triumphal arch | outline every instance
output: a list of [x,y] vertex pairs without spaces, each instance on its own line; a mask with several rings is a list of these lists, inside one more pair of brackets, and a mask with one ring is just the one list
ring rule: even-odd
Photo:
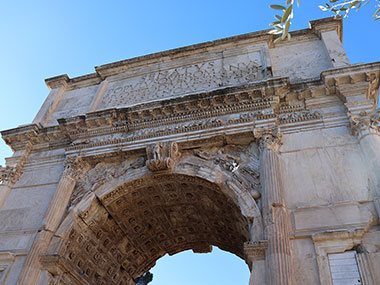
[[95,73],[73,78],[63,75],[45,80],[51,92],[32,123],[2,132],[2,137],[15,153],[1,170],[0,199],[0,284],[134,284],[133,280],[149,270],[161,256],[190,249],[198,253],[209,252],[213,245],[243,258],[252,272],[249,284],[380,284],[380,232],[379,228],[380,200],[380,145],[378,104],[380,63],[350,64],[342,45],[342,20],[329,18],[310,22],[310,28],[293,32],[290,41],[274,42],[267,30],[194,45],[95,67]]

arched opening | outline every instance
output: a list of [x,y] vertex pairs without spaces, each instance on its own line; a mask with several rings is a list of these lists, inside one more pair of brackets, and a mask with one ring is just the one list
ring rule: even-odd
[[249,229],[250,222],[242,213],[237,203],[223,192],[218,184],[210,182],[202,178],[180,174],[163,173],[152,175],[148,174],[129,182],[116,185],[98,196],[92,193],[74,208],[63,223],[50,244],[50,255],[60,256],[55,263],[55,268],[47,269],[52,275],[70,279],[76,278],[77,282],[84,284],[134,284],[132,280],[151,269],[159,258],[167,254],[171,255],[188,250],[200,253],[210,252],[213,245],[244,259],[244,242],[250,240]]
[[213,246],[212,252],[204,254],[195,254],[190,250],[182,252],[172,256],[166,255],[158,260],[155,266],[150,271],[153,275],[153,281],[148,285],[175,285],[179,284],[184,285],[192,285],[196,284],[200,285],[211,284],[225,285],[236,284],[249,284],[250,271],[245,262],[245,261],[235,255],[225,251],[220,250],[218,247]]

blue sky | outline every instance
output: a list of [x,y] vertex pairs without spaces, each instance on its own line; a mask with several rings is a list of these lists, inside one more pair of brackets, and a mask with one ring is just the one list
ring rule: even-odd
[[[2,1],[0,12],[0,107],[0,130],[10,129],[31,122],[48,94],[48,91],[43,79],[65,73],[72,77],[94,72],[94,66],[168,49],[269,28],[268,24],[273,20],[274,13],[268,6],[275,3],[282,4],[283,0],[219,1],[196,0],[188,1],[96,1],[43,1]],[[202,255],[185,252],[169,258],[164,256],[153,270],[154,278],[152,285],[203,284],[248,284],[249,273],[246,265],[242,260],[230,254],[215,249],[212,254]],[[373,1],[358,12],[353,12],[344,22],[344,46],[352,63],[380,61],[380,21],[372,21],[375,1]],[[311,1],[301,0],[301,6],[295,10],[292,30],[307,28],[309,20],[330,16],[316,7],[324,1]],[[12,155],[9,148],[1,140],[0,147],[0,164],[4,165],[4,158]]]

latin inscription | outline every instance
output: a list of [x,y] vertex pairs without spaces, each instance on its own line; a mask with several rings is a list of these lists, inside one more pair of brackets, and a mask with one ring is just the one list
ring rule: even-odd
[[126,79],[116,82],[111,83],[103,96],[100,108],[119,106],[129,106],[137,103],[166,98],[179,95],[201,91],[211,90],[222,86],[226,86],[234,84],[241,84],[257,80],[262,78],[262,68],[258,57],[259,53],[257,52],[252,56],[241,56],[231,59],[226,60],[220,59],[212,61],[199,63],[193,65],[148,73],[140,76]]

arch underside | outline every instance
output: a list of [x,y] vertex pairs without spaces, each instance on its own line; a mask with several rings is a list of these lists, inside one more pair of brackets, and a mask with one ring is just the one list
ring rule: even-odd
[[84,211],[79,210],[79,214],[74,215],[73,221],[63,234],[57,234],[55,238],[60,239],[62,244],[57,254],[67,264],[71,264],[74,270],[85,280],[89,283],[103,284],[128,284],[132,278],[136,278],[153,267],[158,259],[167,253],[171,255],[182,251],[191,249],[195,252],[209,252],[213,244],[244,259],[243,245],[249,238],[248,220],[242,215],[240,209],[232,200],[223,193],[218,185],[200,178],[179,174],[160,174],[162,175],[147,176],[118,186],[113,190],[99,198],[94,195]]

